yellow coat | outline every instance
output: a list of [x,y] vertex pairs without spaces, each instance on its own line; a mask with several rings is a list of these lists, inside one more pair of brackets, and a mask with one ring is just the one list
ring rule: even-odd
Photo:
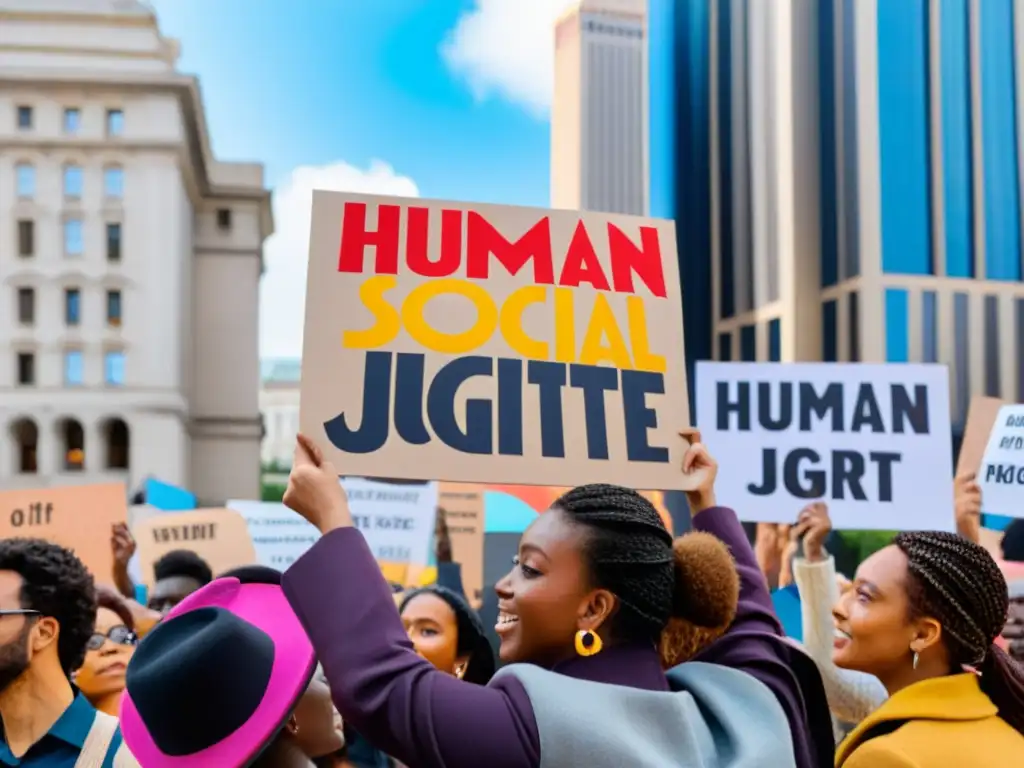
[[[997,709],[980,687],[976,674],[966,673],[922,681],[899,691],[861,722],[837,748],[835,768],[1006,768],[1010,766],[1024,766],[1024,737],[997,716]],[[884,734],[864,739],[868,732],[879,728]],[[885,724],[895,725],[908,721],[896,730],[887,733]]]

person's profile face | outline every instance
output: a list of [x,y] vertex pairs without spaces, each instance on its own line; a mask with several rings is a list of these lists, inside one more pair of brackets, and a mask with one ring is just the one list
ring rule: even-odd
[[511,571],[496,584],[499,612],[496,631],[500,639],[499,655],[503,662],[530,662],[548,666],[572,655],[579,617],[585,608],[590,589],[583,554],[586,531],[573,523],[562,510],[552,509],[540,515],[524,532]]
[[22,576],[12,571],[0,571],[0,692],[5,690],[28,669],[31,663],[31,651],[30,644],[33,627],[36,617],[31,614],[18,613],[22,608],[20,595],[23,583]]
[[417,653],[439,670],[453,675],[458,661],[458,624],[455,612],[442,598],[429,592],[424,592],[414,597],[407,602],[401,614],[402,622]]
[[130,630],[116,613],[108,608],[99,607],[94,632],[88,643],[85,659],[75,678],[76,684],[85,696],[93,701],[100,697],[123,691],[125,686],[125,674],[137,643],[137,639],[134,632]]
[[196,579],[186,576],[172,576],[156,581],[148,597],[147,606],[151,609],[165,615],[183,600],[202,586]]
[[297,726],[292,737],[306,756],[312,759],[324,757],[337,752],[345,746],[342,721],[332,702],[330,689],[322,670],[318,667],[305,692],[292,712]]
[[839,667],[870,673],[884,680],[890,671],[904,667],[911,663],[911,643],[918,633],[911,619],[905,583],[909,575],[906,557],[898,547],[891,545],[876,552],[861,563],[851,587],[843,593],[833,610],[835,629],[833,661]]

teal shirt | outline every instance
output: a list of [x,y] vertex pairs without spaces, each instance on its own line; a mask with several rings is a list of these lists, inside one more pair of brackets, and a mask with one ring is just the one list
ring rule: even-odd
[[[96,715],[96,710],[78,690],[73,701],[45,735],[30,748],[26,754],[19,759],[13,755],[4,738],[0,743],[0,768],[7,766],[44,766],[48,768],[74,768]],[[112,768],[114,756],[123,741],[119,728],[108,749],[102,768]]]

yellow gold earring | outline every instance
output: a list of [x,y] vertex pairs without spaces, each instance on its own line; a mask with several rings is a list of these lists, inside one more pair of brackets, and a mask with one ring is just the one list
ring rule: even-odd
[[575,637],[575,648],[578,655],[585,657],[593,656],[599,653],[603,647],[603,643],[599,635],[589,630],[579,630]]
[[455,674],[456,678],[460,680],[463,679],[466,669],[466,664],[459,664],[455,670]]

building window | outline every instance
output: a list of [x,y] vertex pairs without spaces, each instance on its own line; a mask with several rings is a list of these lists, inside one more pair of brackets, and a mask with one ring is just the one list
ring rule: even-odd
[[113,262],[120,262],[122,254],[121,251],[122,227],[120,223],[108,223],[106,226],[106,256],[108,261]]
[[80,290],[76,288],[65,289],[65,323],[69,326],[79,326],[81,317],[81,299]]
[[125,375],[125,360],[124,353],[119,351],[110,351],[105,354],[104,364],[106,384],[112,386],[123,386]]
[[84,467],[84,431],[82,425],[77,419],[65,418],[60,423],[61,448],[63,461],[63,470],[69,472],[81,471]]
[[34,325],[35,303],[35,292],[33,288],[27,287],[18,288],[18,320],[21,325]]
[[70,350],[65,352],[64,359],[64,383],[68,386],[79,386],[83,384],[84,380],[84,369],[83,353],[78,350]]
[[999,296],[990,295],[984,297],[983,311],[984,323],[983,327],[984,335],[984,391],[987,396],[997,398],[1001,396],[1001,373],[999,323]]
[[116,327],[120,327],[122,322],[122,295],[120,290],[108,290],[106,296],[106,308],[107,324]]
[[756,342],[756,327],[753,325],[746,325],[740,327],[740,357],[741,361],[748,362],[756,361],[757,357]]
[[35,384],[35,357],[34,353],[28,352],[19,352],[17,356],[17,366],[18,384],[21,386],[29,386]]
[[732,334],[729,332],[724,332],[719,334],[718,339],[718,360],[724,362],[728,362],[732,361]]
[[122,109],[108,109],[106,115],[106,132],[108,137],[117,137],[123,134],[124,115]]
[[19,130],[28,130],[32,128],[33,124],[33,108],[30,106],[23,105],[17,107],[17,125]]
[[34,255],[34,222],[31,220],[18,220],[18,253],[20,257],[30,257]]
[[130,435],[128,426],[125,421],[119,418],[114,418],[106,421],[102,428],[106,443],[106,470],[127,470],[129,466]]
[[922,362],[929,363],[939,363],[938,338],[937,295],[935,291],[924,291],[922,295]]
[[124,178],[123,177],[123,169],[119,167],[109,167],[104,170],[104,193],[107,198],[114,199],[121,199],[123,195]]
[[965,424],[971,396],[970,373],[971,369],[970,294],[960,292],[953,295],[953,324],[954,328],[953,343],[954,404],[953,408],[954,424],[961,427]]
[[232,225],[232,221],[231,210],[223,208],[217,210],[217,225],[220,230],[229,230]]
[[35,170],[33,166],[27,163],[19,163],[16,167],[16,190],[18,198],[33,198],[35,194]]
[[64,222],[64,250],[66,256],[81,256],[83,252],[83,244],[82,221],[78,219],[69,219]]
[[69,164],[64,167],[63,174],[63,190],[65,198],[79,198],[82,196],[83,184],[83,171],[81,167],[73,164]]
[[886,362],[904,363],[909,361],[909,343],[908,336],[909,314],[909,295],[907,289],[887,288],[884,295],[885,313],[884,317]]
[[63,127],[65,133],[77,133],[80,127],[81,115],[79,108],[65,108],[64,113]]
[[35,422],[29,418],[21,418],[13,423],[10,428],[11,434],[17,449],[16,456],[15,471],[19,474],[33,474],[38,471],[37,462],[38,428]]
[[837,362],[837,305],[835,300],[828,300],[822,303],[822,362]]
[[781,361],[781,318],[774,318],[769,321],[768,328],[768,340],[769,354],[768,358],[770,362],[777,362]]
[[849,294],[848,307],[848,331],[849,353],[849,362],[860,362],[860,338],[859,315],[859,293],[855,291]]

